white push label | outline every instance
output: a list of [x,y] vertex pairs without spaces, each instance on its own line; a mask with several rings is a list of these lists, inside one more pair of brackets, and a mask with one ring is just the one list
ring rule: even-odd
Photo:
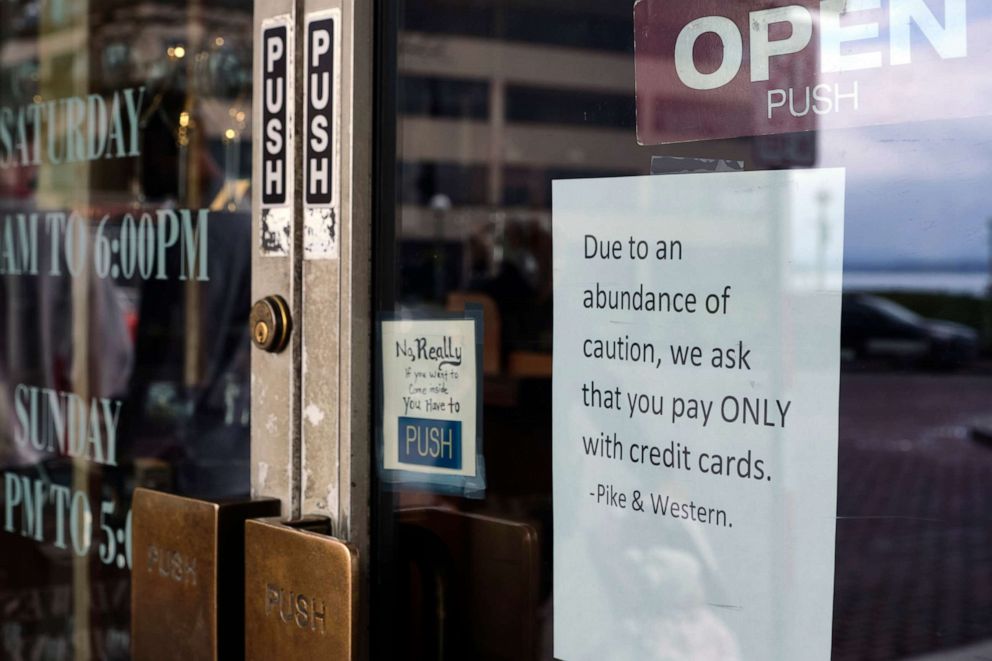
[[330,10],[309,14],[306,19],[305,56],[306,61],[305,80],[304,189],[304,259],[332,259],[338,256],[339,193],[340,189],[339,174],[340,149],[339,138],[340,99],[339,46],[340,10]]
[[260,216],[260,250],[263,255],[288,256],[291,243],[293,196],[293,118],[294,114],[293,55],[293,24],[289,14],[262,20],[262,148],[262,208]]

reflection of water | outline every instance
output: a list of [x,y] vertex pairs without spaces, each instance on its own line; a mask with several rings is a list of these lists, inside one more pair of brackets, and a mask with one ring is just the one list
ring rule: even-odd
[[989,275],[983,272],[897,271],[884,271],[872,272],[844,271],[844,286],[846,291],[912,291],[937,292],[983,296],[989,284]]

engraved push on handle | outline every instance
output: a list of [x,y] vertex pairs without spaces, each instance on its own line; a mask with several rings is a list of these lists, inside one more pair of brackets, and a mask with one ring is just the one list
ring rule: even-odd
[[329,520],[324,517],[306,517],[301,521],[287,522],[276,519],[255,519],[245,523],[245,661],[269,661],[273,659],[332,659],[336,661],[351,661],[355,659],[355,632],[358,598],[358,552],[349,544],[330,536]]
[[190,498],[140,488],[135,491],[133,502],[133,549],[135,561],[132,576],[132,657],[144,661],[209,661],[242,660],[244,653],[244,522],[254,517],[277,517],[281,510],[280,501],[273,499],[217,502]]
[[288,305],[280,295],[270,295],[258,301],[253,305],[250,316],[250,324],[252,341],[261,350],[272,353],[278,353],[284,350],[287,345],[292,329],[292,323]]

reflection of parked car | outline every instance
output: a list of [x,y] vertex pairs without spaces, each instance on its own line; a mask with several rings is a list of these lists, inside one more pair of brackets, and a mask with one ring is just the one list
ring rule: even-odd
[[846,356],[861,360],[882,360],[894,363],[948,367],[962,366],[977,358],[979,344],[977,331],[967,326],[949,321],[927,319],[894,302],[881,297],[857,294],[844,296],[841,329],[841,348]]

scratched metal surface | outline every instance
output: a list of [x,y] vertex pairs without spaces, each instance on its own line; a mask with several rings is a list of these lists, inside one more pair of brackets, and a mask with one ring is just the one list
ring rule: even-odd
[[[251,489],[253,497],[266,496],[281,499],[285,515],[299,515],[299,450],[298,411],[297,374],[301,351],[299,333],[294,331],[286,349],[279,353],[268,353],[252,347],[251,410]],[[281,295],[288,302],[294,321],[300,317],[299,272],[296,266],[300,238],[299,206],[295,198],[290,205],[292,221],[291,230],[292,243],[287,256],[262,255],[261,186],[252,186],[252,301],[274,294]],[[262,21],[267,18],[295,13],[295,3],[291,0],[259,0],[255,3],[254,26],[254,81],[262,80],[261,41],[260,37]],[[262,85],[255,85],[253,92],[253,135],[262,135]],[[262,140],[252,142],[253,156],[253,181],[262,181],[261,164]],[[299,183],[293,187],[298,196]]]

